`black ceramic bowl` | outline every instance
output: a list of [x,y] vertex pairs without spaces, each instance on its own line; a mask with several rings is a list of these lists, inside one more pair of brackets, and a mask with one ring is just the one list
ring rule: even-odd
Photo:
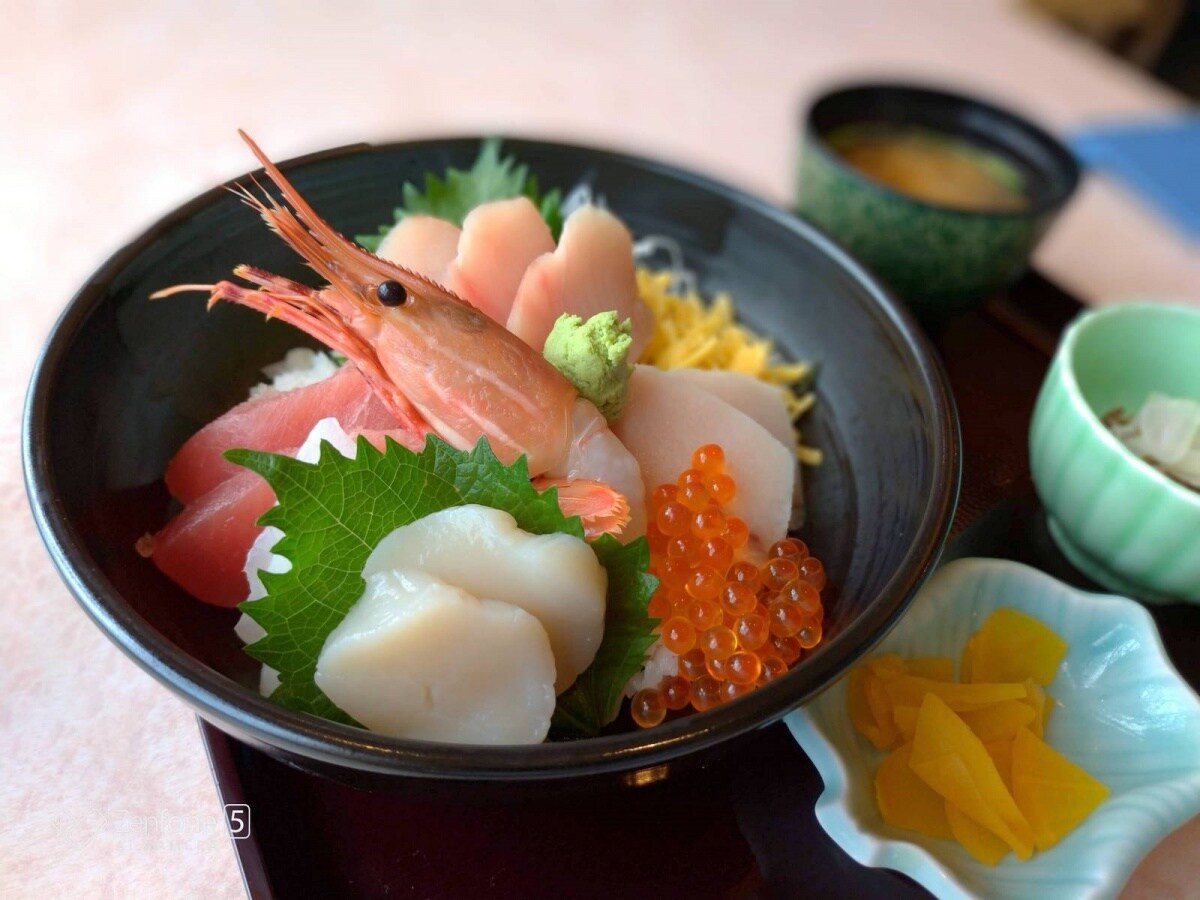
[[[511,140],[505,148],[530,166],[543,186],[569,187],[588,180],[637,235],[665,234],[679,241],[706,291],[731,290],[746,323],[776,338],[781,353],[818,362],[817,407],[805,422],[806,438],[824,450],[826,463],[807,472],[808,524],[801,533],[826,563],[830,583],[825,644],[784,678],[735,702],[646,731],[631,730],[582,741],[513,748],[442,745],[394,739],[285,710],[258,696],[256,670],[232,631],[238,613],[193,601],[133,551],[135,539],[165,522],[169,501],[159,477],[175,449],[198,427],[242,398],[262,366],[303,341],[298,331],[225,303],[206,313],[202,297],[147,302],[148,293],[173,283],[209,283],[227,276],[232,266],[243,261],[301,280],[312,276],[253,213],[222,189],[210,191],[171,214],[109,260],[73,298],[54,330],[34,374],[26,411],[23,452],[28,492],[43,539],[70,590],[109,638],[216,727],[291,763],[358,783],[393,787],[400,776],[506,782],[619,775],[630,783],[661,777],[673,763],[771,723],[830,683],[889,629],[935,564],[952,518],[959,480],[958,424],[943,374],[913,322],[855,262],[810,227],[773,207],[727,187],[665,165],[593,149]],[[282,166],[319,212],[347,235],[371,231],[390,216],[403,182],[473,162],[479,140],[461,139],[330,150]]]
[[[806,115],[797,182],[797,211],[838,240],[899,294],[924,319],[932,321],[965,308],[1024,273],[1033,250],[1078,185],[1080,170],[1072,154],[1061,142],[1026,119],[980,100],[924,87],[895,84],[863,84],[831,90],[814,103]],[[845,163],[826,138],[843,127],[877,124],[915,126],[937,132],[995,156],[1017,182],[1029,205],[1018,211],[966,210],[925,202],[896,191]]]

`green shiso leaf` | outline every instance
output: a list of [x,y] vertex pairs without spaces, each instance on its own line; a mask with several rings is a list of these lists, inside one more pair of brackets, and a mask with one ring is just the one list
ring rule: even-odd
[[[583,538],[581,520],[562,515],[554,489],[540,493],[531,485],[524,457],[507,466],[499,462],[484,439],[472,451],[459,451],[432,435],[418,454],[388,439],[382,452],[360,436],[355,459],[346,458],[322,441],[318,463],[310,464],[279,454],[240,449],[227,451],[226,458],[263,476],[279,501],[258,520],[284,532],[272,550],[292,563],[287,573],[261,573],[267,596],[240,604],[240,609],[266,630],[266,636],[245,648],[252,657],[280,671],[280,685],[270,697],[283,706],[349,724],[357,724],[320,692],[314,681],[317,658],[327,638],[365,591],[362,568],[377,543],[392,530],[444,509],[475,503],[511,513],[521,529],[534,534],[563,533]],[[646,617],[646,608],[657,581],[646,573],[649,550],[643,538],[624,546],[609,536],[591,544],[609,579],[606,631],[594,663],[560,699],[563,727],[574,734],[596,733],[612,716],[624,685],[642,663],[656,622]]]
[[443,219],[460,226],[468,213],[482,203],[526,195],[538,208],[557,242],[562,227],[561,194],[557,189],[540,196],[536,178],[529,174],[528,166],[517,163],[513,157],[500,155],[500,139],[493,137],[483,141],[478,158],[469,170],[448,169],[443,180],[431,173],[426,173],[423,191],[411,183],[405,183],[402,189],[402,205],[394,210],[394,223],[380,226],[377,234],[357,235],[355,240],[366,249],[376,252],[382,240],[394,225],[409,215],[420,214]]
[[558,699],[552,723],[555,737],[592,736],[613,719],[620,705],[625,685],[638,672],[657,637],[652,633],[659,620],[648,617],[647,608],[659,581],[648,573],[649,549],[644,537],[624,546],[610,535],[605,535],[591,545],[601,563],[605,566],[609,577],[604,636],[592,663]]

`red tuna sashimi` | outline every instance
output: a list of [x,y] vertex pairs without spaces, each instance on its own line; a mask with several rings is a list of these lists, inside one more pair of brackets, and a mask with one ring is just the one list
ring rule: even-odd
[[[245,471],[222,457],[226,449],[241,448],[273,452],[288,452],[300,446],[319,419],[334,416],[347,432],[397,429],[396,421],[355,366],[347,364],[333,376],[309,386],[245,401],[202,428],[186,442],[168,464],[164,478],[172,495],[182,502],[189,503],[207,494],[224,481]],[[418,448],[424,443],[419,437],[414,444]],[[400,434],[397,439],[408,444]]]
[[256,523],[257,519],[275,503],[275,495],[269,485],[256,473],[242,469],[207,493],[191,502],[150,541],[149,551],[154,564],[173,581],[200,600],[217,606],[232,607],[247,598],[248,584],[243,569],[249,548],[261,529]]
[[[249,585],[244,573],[244,565],[251,545],[262,529],[256,524],[259,517],[275,503],[275,495],[267,482],[254,472],[240,468],[236,473],[202,496],[193,500],[161,530],[140,547],[163,573],[198,599],[217,606],[231,607],[248,598]],[[388,436],[406,443],[407,434],[395,430],[387,431],[365,430],[360,433],[379,449],[383,449]],[[287,455],[294,455],[296,448],[288,448]]]

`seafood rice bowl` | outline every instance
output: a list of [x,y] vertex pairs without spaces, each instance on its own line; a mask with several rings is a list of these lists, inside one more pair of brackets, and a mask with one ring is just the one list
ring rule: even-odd
[[[934,422],[938,448],[920,461],[904,514],[916,514],[916,546],[878,552],[905,571],[884,609],[864,618],[854,546],[843,537],[856,518],[825,513],[879,489],[846,477],[846,443],[823,422],[822,383],[812,365],[741,314],[756,296],[711,280],[685,238],[653,227],[620,190],[608,195],[603,178],[574,183],[490,139],[477,146],[473,164],[434,168],[395,187],[392,221],[343,236],[248,137],[266,173],[230,188],[310,274],[251,236],[246,217],[221,254],[233,277],[222,277],[210,257],[139,272],[140,295],[121,297],[130,314],[165,321],[197,307],[225,334],[226,307],[241,306],[275,322],[255,350],[257,379],[210,377],[211,406],[169,445],[147,430],[142,458],[162,458],[116,548],[127,581],[158,588],[136,590],[139,613],[170,626],[175,643],[218,642],[224,668],[261,697],[237,688],[237,705],[285,722],[324,720],[331,734],[373,733],[372,747],[468,745],[478,760],[520,760],[536,746],[650,746],[637,735],[661,734],[658,751],[670,756],[693,718],[736,719],[786,712],[782,686],[831,677],[906,602],[944,538],[957,472],[948,399],[918,340],[890,365],[909,366],[927,381],[906,400]],[[872,298],[865,316],[895,327],[895,309]],[[167,356],[171,344],[149,342],[140,353]],[[34,390],[31,419],[52,406]],[[81,600],[104,594],[73,580]],[[143,502],[151,488],[167,501]]]

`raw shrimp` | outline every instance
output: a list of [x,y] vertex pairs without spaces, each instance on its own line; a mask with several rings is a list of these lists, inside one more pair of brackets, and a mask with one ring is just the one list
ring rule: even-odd
[[[598,491],[607,491],[607,501],[591,523],[592,530],[622,531],[629,518],[627,500],[601,475],[593,475],[585,464],[594,456],[580,448],[596,439],[595,421],[575,415],[577,391],[555,368],[521,339],[436,282],[359,248],[324,222],[245,132],[239,132],[291,207],[265,193],[261,199],[244,187],[234,191],[329,284],[318,290],[250,266],[238,266],[233,273],[255,285],[253,289],[224,280],[214,285],[179,285],[155,293],[154,298],[190,290],[208,291],[210,306],[221,299],[244,305],[299,327],[353,361],[403,427],[417,433],[432,430],[458,449],[468,449],[485,435],[498,458],[509,464],[524,454],[531,475],[555,477],[563,507],[578,497],[594,508]],[[587,429],[576,434],[577,418]]]
[[[582,516],[589,535],[604,532],[610,516],[627,514],[628,522],[621,534],[629,539],[644,534],[646,526],[644,485],[638,461],[610,429],[604,417],[591,401],[579,397],[575,403],[572,418],[573,439],[567,458],[544,477],[535,481],[540,486],[559,486],[561,505],[565,514]],[[628,507],[606,512],[599,508],[603,503],[603,492],[593,494],[584,487],[586,479],[598,479],[602,486],[607,485],[623,494]]]

